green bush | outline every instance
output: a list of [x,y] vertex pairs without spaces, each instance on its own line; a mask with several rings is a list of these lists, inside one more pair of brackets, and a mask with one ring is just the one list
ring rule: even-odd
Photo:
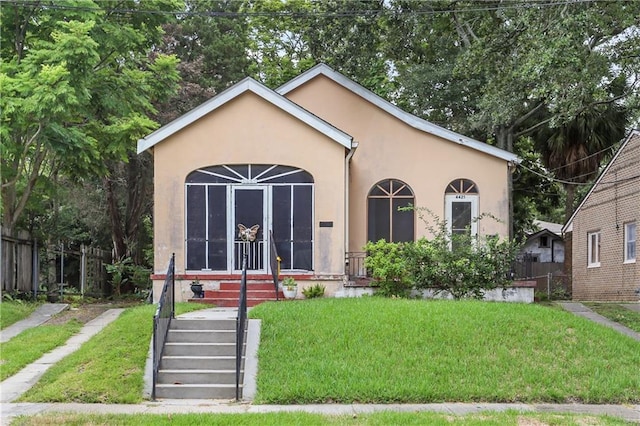
[[325,292],[325,286],[318,284],[313,285],[302,290],[303,295],[308,299],[323,297]]
[[376,243],[370,242],[364,247],[368,254],[365,260],[365,267],[371,272],[378,290],[376,294],[388,297],[407,297],[411,291],[412,285],[411,278],[407,270],[407,257],[404,253],[406,243],[389,243],[384,240],[380,240]]
[[[417,209],[419,218],[423,220],[432,238],[422,238],[415,242],[401,243],[388,243],[383,240],[376,243],[368,243],[365,248],[369,254],[365,263],[380,286],[380,293],[385,296],[408,296],[411,290],[431,290],[437,293],[450,293],[454,299],[469,298],[482,299],[485,290],[508,286],[511,282],[511,267],[518,251],[518,245],[506,239],[501,239],[496,236],[480,237],[472,236],[470,232],[452,235],[448,231],[446,223],[426,209]],[[483,214],[482,218],[492,216]]]

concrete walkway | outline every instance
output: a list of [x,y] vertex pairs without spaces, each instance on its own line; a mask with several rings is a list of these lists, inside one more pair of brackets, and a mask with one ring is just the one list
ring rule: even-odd
[[564,309],[577,315],[583,317],[600,324],[607,326],[640,342],[640,333],[637,332],[627,327],[613,321],[596,313],[587,307],[580,303],[572,302],[560,302],[560,304]]
[[79,349],[81,345],[87,341],[119,316],[125,309],[110,309],[91,321],[85,324],[78,334],[73,336],[63,345],[55,349],[44,355],[33,363],[27,366],[14,375],[0,383],[0,402],[4,403],[13,401],[19,397],[33,386],[50,367],[68,355]]
[[638,312],[640,313],[640,303],[627,303],[619,305],[633,311]]
[[511,410],[523,412],[566,413],[593,415],[608,415],[634,422],[640,422],[640,406],[569,404],[512,404],[490,403],[449,403],[427,404],[327,404],[305,405],[262,405],[240,404],[229,402],[218,402],[210,400],[162,400],[162,401],[131,405],[81,404],[74,403],[66,404],[35,404],[31,403],[5,404],[0,405],[2,419],[9,419],[15,416],[65,412],[93,414],[173,414],[196,413],[218,413],[231,414],[285,412],[303,412],[330,415],[355,415],[386,411],[411,412],[425,411],[455,415],[464,415],[485,412],[500,412]]
[[0,331],[0,343],[5,343],[25,330],[42,324],[48,320],[53,316],[69,308],[69,304],[42,304],[26,319],[19,321]]

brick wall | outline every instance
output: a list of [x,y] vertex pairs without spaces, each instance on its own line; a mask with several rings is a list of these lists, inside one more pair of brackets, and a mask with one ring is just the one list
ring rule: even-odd
[[[639,300],[635,290],[640,288],[640,258],[634,263],[624,263],[624,224],[633,221],[637,224],[636,229],[640,231],[640,133],[635,132],[626,142],[612,161],[575,216],[573,222],[572,240],[573,244],[572,263],[573,298],[577,300],[628,301]],[[601,232],[600,249],[600,267],[588,267],[587,255],[588,251],[587,234],[596,231]],[[640,240],[636,234],[636,241]]]

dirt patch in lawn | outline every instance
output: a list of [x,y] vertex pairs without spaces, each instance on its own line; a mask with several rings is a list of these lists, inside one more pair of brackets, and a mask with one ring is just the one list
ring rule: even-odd
[[45,324],[50,325],[55,325],[64,324],[73,319],[77,319],[80,323],[85,324],[96,318],[103,313],[110,309],[120,308],[124,308],[137,305],[138,304],[108,303],[93,303],[89,304],[82,304],[77,306],[73,306],[66,310],[50,318]]

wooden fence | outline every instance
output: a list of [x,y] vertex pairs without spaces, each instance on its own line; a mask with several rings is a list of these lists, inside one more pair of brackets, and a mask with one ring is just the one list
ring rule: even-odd
[[38,288],[39,279],[38,268],[39,263],[38,256],[38,249],[36,241],[32,240],[28,232],[20,231],[16,237],[10,237],[2,234],[0,250],[2,260],[0,273],[1,277],[2,292],[30,292]]
[[110,287],[105,265],[112,262],[111,252],[94,247],[82,245],[74,247],[64,243],[60,243],[41,246],[25,232],[19,232],[17,237],[9,237],[3,234],[1,250],[2,254],[1,284],[3,292],[18,293],[60,292],[71,291],[94,297],[103,297],[110,294]]

